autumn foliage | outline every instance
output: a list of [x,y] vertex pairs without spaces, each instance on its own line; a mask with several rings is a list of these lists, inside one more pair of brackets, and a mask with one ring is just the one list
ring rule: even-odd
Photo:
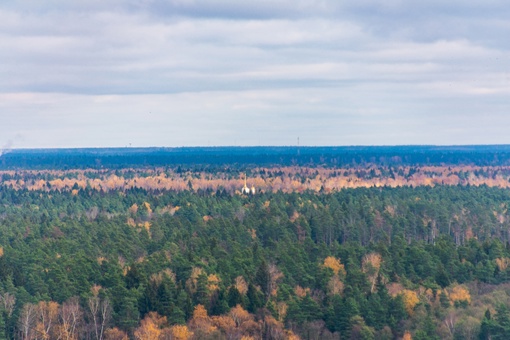
[[[253,173],[259,173],[248,180],[248,186],[254,186],[263,192],[302,192],[306,190],[332,192],[347,188],[392,187],[410,186],[465,185],[509,188],[510,184],[503,173],[499,174],[498,170],[505,173],[509,167],[499,167],[489,174],[485,174],[484,168],[477,166],[396,166],[391,169],[392,176],[388,176],[389,168],[382,165],[365,168],[338,168],[334,169],[299,167],[256,168]],[[87,188],[103,191],[122,190],[137,188],[153,191],[158,190],[211,190],[215,191],[221,188],[232,193],[240,191],[244,184],[244,174],[233,178],[227,174],[219,172],[212,174],[203,172],[197,173],[188,172],[180,173],[167,169],[160,168],[147,170],[127,169],[116,173],[103,170],[28,170],[18,171],[19,175],[24,176],[27,180],[4,180],[3,184],[17,189],[71,191],[73,195],[78,195],[80,190]],[[145,214],[149,216],[153,213],[152,207],[144,202],[131,206],[130,212],[134,214],[143,209]],[[0,175],[12,175],[11,171],[0,171]],[[296,219],[299,215],[293,215],[291,219]],[[53,179],[43,180],[49,176]]]
[[115,327],[116,328],[111,328],[106,330],[105,333],[105,340],[129,340],[129,338],[127,334],[123,331]]
[[115,340],[138,339],[296,339],[300,336],[317,339],[370,338],[474,338],[464,334],[478,335],[485,312],[492,313],[491,322],[499,322],[505,314],[490,307],[506,297],[508,287],[491,301],[480,298],[508,282],[510,269],[508,191],[489,187],[510,188],[508,179],[495,170],[471,166],[429,167],[352,165],[348,168],[296,167],[252,168],[247,184],[257,186],[256,195],[235,195],[242,183],[233,169],[221,169],[211,174],[206,167],[196,166],[193,171],[163,168],[75,171],[22,171],[2,177],[0,213],[0,321],[11,334],[7,338],[34,339],[100,339]]
[[460,286],[455,286],[451,289],[449,293],[449,297],[453,304],[454,303],[460,303],[464,302],[468,304],[471,302],[471,297],[470,293],[468,289],[464,287],[459,285]]
[[369,253],[364,256],[362,263],[362,270],[367,276],[371,284],[371,292],[374,292],[376,283],[379,273],[380,267],[382,262],[382,258],[380,254],[374,253]]
[[324,258],[323,267],[328,268],[332,270],[334,274],[329,280],[327,287],[329,295],[341,295],[344,289],[344,284],[341,279],[344,278],[346,274],[345,267],[340,260],[331,256]]
[[341,264],[340,260],[331,256],[329,256],[324,259],[323,267],[333,270],[334,274],[337,275],[345,275],[345,268],[343,264]]
[[413,314],[415,306],[417,305],[419,301],[418,294],[414,291],[406,289],[405,288],[402,292],[405,308],[408,314],[411,315]]

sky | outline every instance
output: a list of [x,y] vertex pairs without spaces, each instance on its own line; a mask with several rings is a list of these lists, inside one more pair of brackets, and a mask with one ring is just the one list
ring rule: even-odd
[[0,4],[0,148],[111,147],[297,145],[317,145],[510,144],[510,2],[506,0],[406,0],[314,0],[216,0],[73,0],[2,0]]

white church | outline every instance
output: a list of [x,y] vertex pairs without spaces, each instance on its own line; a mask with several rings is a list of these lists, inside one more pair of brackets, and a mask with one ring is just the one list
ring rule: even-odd
[[247,177],[245,172],[244,177],[244,185],[242,189],[241,188],[241,193],[243,194],[247,194],[247,195],[251,194],[255,194],[256,192],[256,190],[253,184],[251,188],[250,189],[247,185]]

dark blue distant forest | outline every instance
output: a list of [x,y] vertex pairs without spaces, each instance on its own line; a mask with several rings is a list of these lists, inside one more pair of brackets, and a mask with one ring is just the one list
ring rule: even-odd
[[57,169],[142,167],[149,166],[185,165],[195,167],[205,167],[226,166],[243,167],[256,165],[265,166],[275,165],[282,166],[293,165],[350,167],[369,164],[382,165],[481,165],[510,165],[510,145],[477,145],[475,146],[354,146],[332,147],[222,147],[134,148],[91,148],[69,149],[14,149],[0,157],[0,169],[30,168],[35,169],[50,168]]

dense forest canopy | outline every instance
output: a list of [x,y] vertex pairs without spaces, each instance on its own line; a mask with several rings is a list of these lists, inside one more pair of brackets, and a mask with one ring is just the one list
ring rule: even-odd
[[[0,339],[412,339],[504,339],[510,337],[510,205],[508,146],[481,147],[236,148],[16,150],[0,157]],[[244,177],[257,190],[242,195]]]
[[370,164],[383,165],[475,165],[483,166],[494,165],[510,165],[510,145],[477,145],[473,146],[366,146],[320,147],[295,146],[281,147],[190,147],[168,148],[105,148],[62,149],[20,149],[8,150],[0,158],[0,169],[61,169],[112,168],[157,166],[184,165],[190,167],[203,167],[214,168],[227,165],[234,167],[307,165],[312,166],[345,167]]

